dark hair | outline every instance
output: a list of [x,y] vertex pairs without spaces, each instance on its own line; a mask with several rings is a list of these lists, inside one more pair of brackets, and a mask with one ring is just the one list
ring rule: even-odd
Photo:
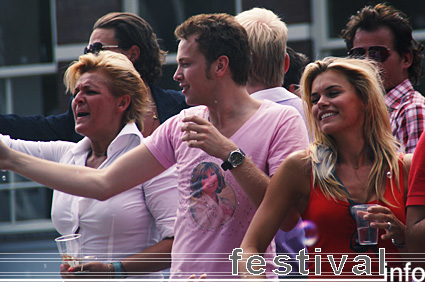
[[289,68],[285,74],[284,79],[283,88],[284,86],[287,90],[291,84],[300,84],[300,80],[304,70],[305,66],[308,64],[309,60],[307,56],[305,54],[296,52],[296,51],[289,47],[287,47],[287,53],[290,59],[290,61]]
[[110,28],[115,30],[115,38],[123,49],[127,49],[136,44],[140,50],[140,56],[136,62],[133,62],[134,66],[146,83],[151,84],[159,77],[162,75],[162,64],[164,61],[166,52],[161,50],[157,40],[156,34],[153,31],[151,26],[145,20],[134,14],[130,13],[125,13],[113,12],[106,15],[97,20],[93,27],[93,30],[100,28]]
[[413,60],[411,65],[408,70],[409,78],[413,84],[417,84],[420,80],[423,74],[422,63],[423,56],[422,52],[424,48],[422,44],[413,39],[412,34],[412,28],[406,15],[402,12],[386,4],[377,4],[375,7],[367,6],[352,16],[346,26],[346,29],[342,30],[342,36],[346,43],[348,50],[352,49],[355,35],[358,29],[361,29],[367,31],[374,31],[384,26],[390,29],[394,35],[394,46],[397,52],[401,55],[404,53],[412,51],[413,55]]
[[206,58],[209,65],[222,55],[229,57],[229,67],[231,71],[233,80],[238,84],[245,85],[247,81],[251,63],[249,45],[246,31],[242,26],[235,21],[234,17],[223,13],[221,14],[202,14],[191,17],[176,28],[175,35],[178,39],[187,39],[193,35],[198,35],[197,41],[200,51]]
[[203,177],[207,172],[211,170],[215,173],[217,177],[218,185],[216,191],[217,194],[221,193],[225,186],[225,182],[224,177],[218,165],[212,162],[202,162],[195,167],[192,172],[192,175],[190,183],[190,188],[192,192],[192,196],[197,198],[201,197],[203,192],[202,187],[203,187],[202,182]]

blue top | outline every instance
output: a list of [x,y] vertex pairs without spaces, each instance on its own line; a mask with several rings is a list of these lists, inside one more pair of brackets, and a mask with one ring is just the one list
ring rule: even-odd
[[[75,124],[73,112],[71,106],[72,98],[67,112],[62,114],[45,117],[41,115],[29,116],[23,116],[12,114],[0,114],[0,134],[7,135],[14,139],[18,139],[36,141],[54,141],[59,140],[75,142],[79,141],[84,137],[75,132]],[[180,91],[170,90],[166,90],[150,84],[150,88],[157,107],[160,123],[162,123],[170,117],[178,114],[181,110],[190,107],[186,104],[184,95]]]

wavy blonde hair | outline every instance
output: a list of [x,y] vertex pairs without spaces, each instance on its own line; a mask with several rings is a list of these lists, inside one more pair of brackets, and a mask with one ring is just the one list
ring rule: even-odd
[[[399,191],[399,175],[400,171],[398,163],[399,157],[397,150],[397,143],[392,135],[387,108],[383,98],[385,93],[380,76],[379,68],[375,62],[368,60],[329,57],[309,64],[306,68],[301,80],[302,90],[302,97],[305,102],[306,117],[311,135],[315,140],[308,148],[312,166],[313,183],[318,185],[327,198],[338,199],[348,199],[347,195],[341,188],[333,173],[335,169],[338,157],[338,151],[333,138],[323,133],[320,129],[313,116],[312,111],[311,91],[313,82],[317,76],[327,71],[333,71],[343,74],[349,83],[354,86],[357,94],[364,104],[364,116],[363,133],[366,152],[372,160],[373,164],[369,176],[368,185],[369,197],[374,191],[378,200],[388,204],[384,198],[385,186],[388,171],[393,172]],[[391,181],[391,189],[394,194],[394,188]]]
[[150,102],[148,98],[147,89],[139,74],[135,69],[131,61],[125,55],[110,51],[100,51],[97,55],[90,53],[80,56],[78,61],[73,61],[66,71],[64,77],[64,83],[68,92],[74,93],[76,83],[83,73],[95,71],[103,71],[109,78],[109,86],[114,97],[121,97],[125,95],[130,95],[131,101],[123,117],[122,124],[124,125],[131,122],[135,122],[139,130],[143,132],[143,119],[150,106]]

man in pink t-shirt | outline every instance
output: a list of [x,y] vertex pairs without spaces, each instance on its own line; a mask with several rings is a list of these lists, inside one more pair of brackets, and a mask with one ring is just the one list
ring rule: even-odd
[[[290,66],[294,62],[289,57],[287,45],[287,28],[285,23],[273,12],[264,8],[256,8],[243,11],[235,17],[236,21],[244,27],[247,32],[249,42],[251,49],[251,54],[252,64],[248,76],[246,88],[251,97],[261,100],[266,99],[282,105],[291,106],[297,110],[305,120],[303,108],[303,102],[301,98],[285,89],[282,85],[287,78],[286,74]],[[278,255],[286,255],[291,258],[288,262],[292,268],[292,272],[287,276],[294,275],[299,275],[299,266],[296,257],[301,250],[305,248],[304,244],[305,240],[305,231],[300,225],[288,232],[279,230],[275,237],[276,251]]]
[[[282,106],[267,100],[262,102],[251,97],[245,89],[249,68],[249,48],[244,30],[229,15],[200,15],[191,18],[177,28],[175,34],[180,41],[177,56],[178,68],[173,78],[180,83],[188,105],[202,105],[185,110],[165,123],[151,137],[146,139],[144,143],[150,152],[161,165],[166,168],[176,163],[178,171],[179,205],[176,223],[171,266],[172,278],[185,278],[192,274],[200,275],[206,272],[209,278],[232,278],[232,264],[228,257],[234,248],[239,246],[254,214],[264,195],[269,179],[288,154],[305,148],[308,144],[307,132],[303,119],[295,108],[288,106]],[[275,255],[273,243],[264,256],[270,259]],[[269,259],[266,269],[270,272],[274,268]]]

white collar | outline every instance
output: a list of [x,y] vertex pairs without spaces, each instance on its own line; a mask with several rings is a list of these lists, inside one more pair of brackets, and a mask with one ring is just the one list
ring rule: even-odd
[[292,99],[300,99],[299,97],[282,87],[273,87],[275,88],[271,88],[258,91],[251,94],[252,97],[261,100],[267,99],[277,103],[280,102]]
[[[141,143],[144,137],[138,129],[136,124],[134,123],[127,123],[123,128],[110,144],[107,151],[109,155],[109,152],[110,148],[114,147],[119,144],[119,140],[127,136],[131,135],[135,135],[139,137]],[[75,155],[84,154],[91,150],[91,146],[90,141],[88,137],[85,137],[80,141],[73,148],[71,153]]]

